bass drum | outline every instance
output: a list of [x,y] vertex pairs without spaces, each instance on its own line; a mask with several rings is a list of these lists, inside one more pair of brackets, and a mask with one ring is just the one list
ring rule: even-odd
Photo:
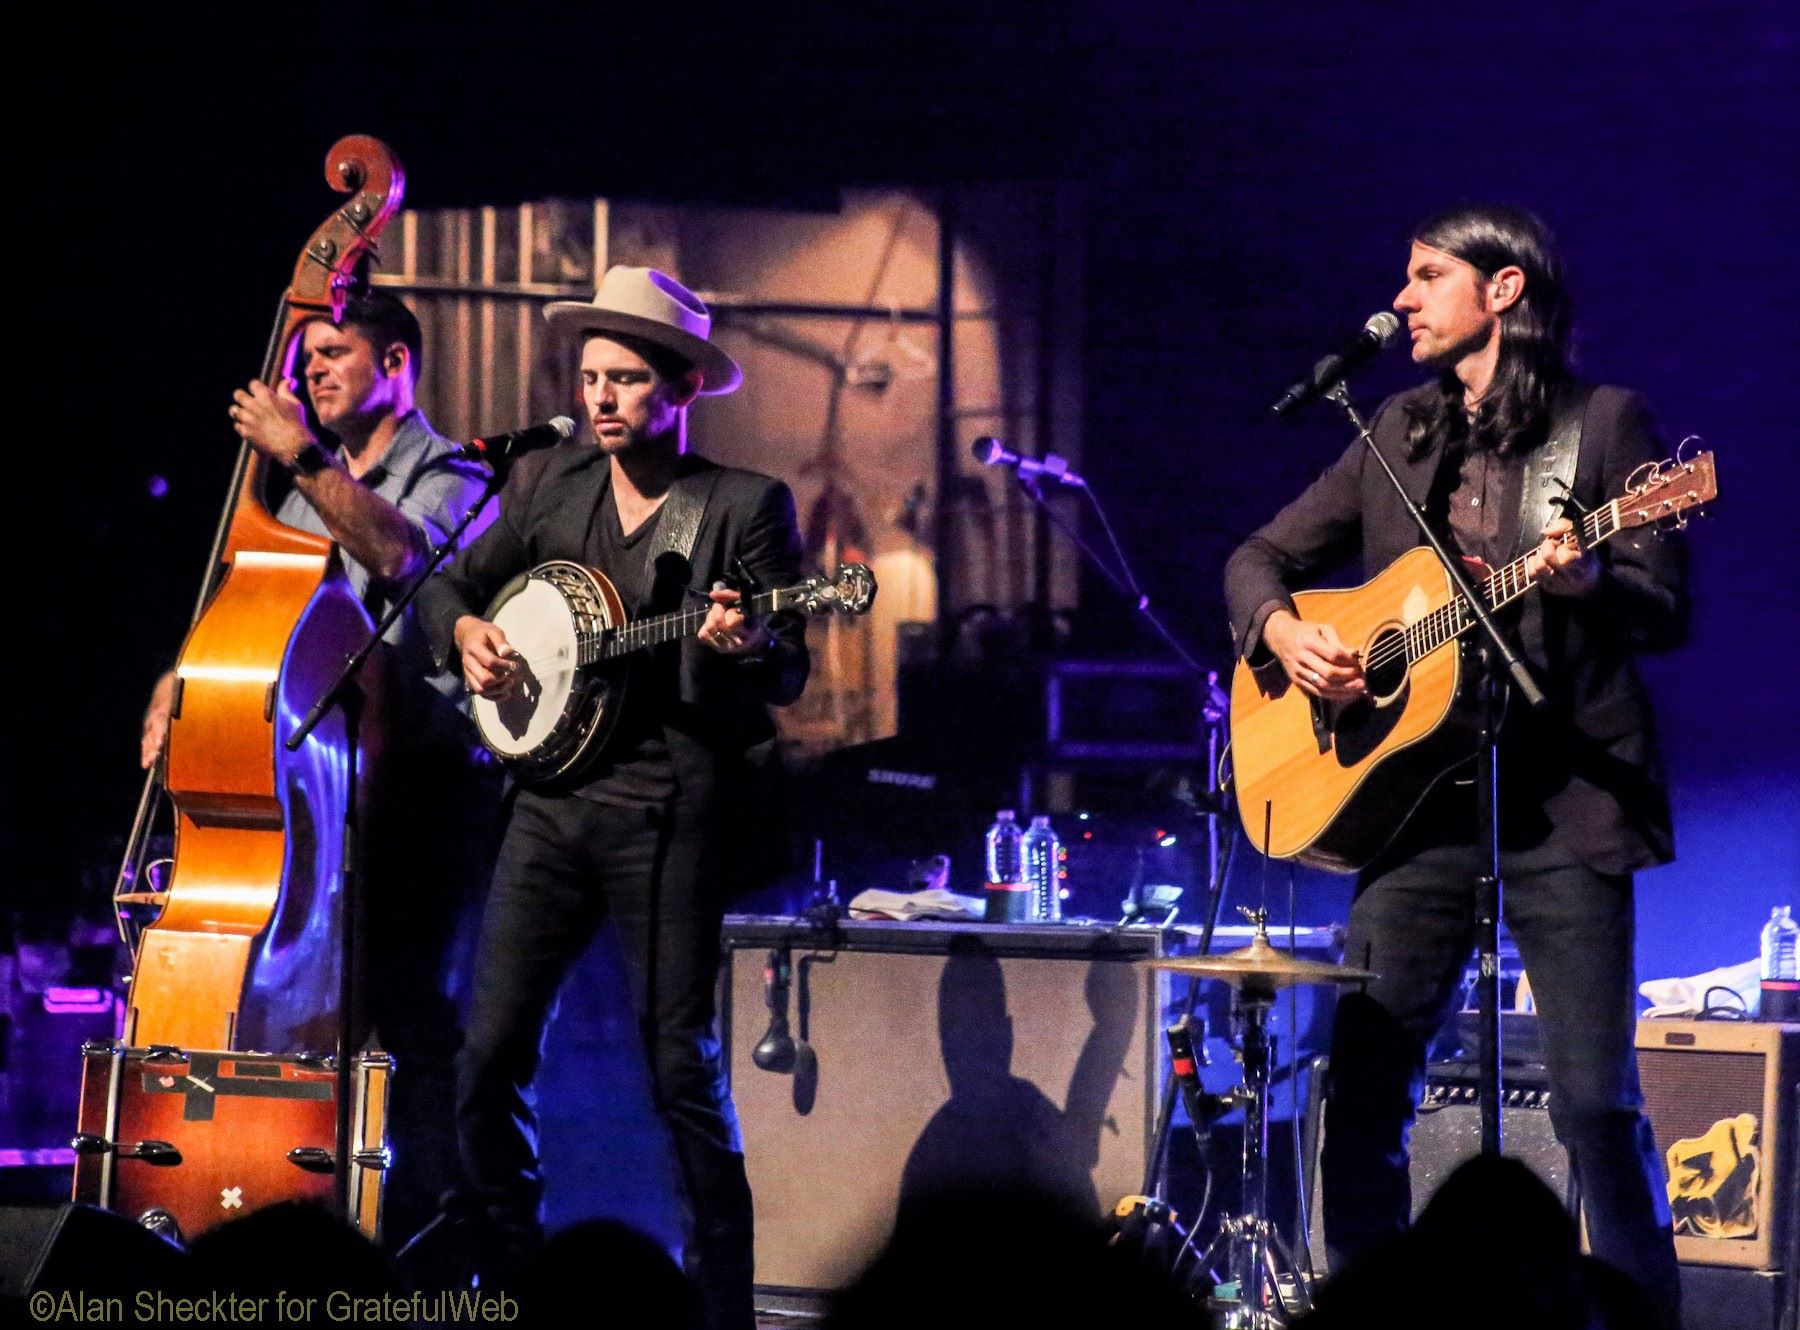
[[617,679],[589,662],[605,631],[626,621],[621,599],[610,581],[597,570],[566,560],[540,565],[504,587],[487,611],[526,666],[520,686],[500,702],[473,696],[472,715],[483,743],[523,779],[552,780],[571,771],[604,741],[619,707]]

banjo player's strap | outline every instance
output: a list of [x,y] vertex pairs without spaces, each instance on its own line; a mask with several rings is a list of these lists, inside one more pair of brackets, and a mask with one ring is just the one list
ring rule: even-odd
[[658,561],[664,554],[675,553],[690,567],[695,543],[711,496],[721,473],[720,467],[702,469],[676,478],[662,507],[657,527],[646,550],[642,584],[647,602],[654,594]]

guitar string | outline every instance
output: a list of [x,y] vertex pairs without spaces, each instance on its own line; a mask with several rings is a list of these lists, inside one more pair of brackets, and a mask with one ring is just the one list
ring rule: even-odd
[[[1465,598],[1459,595],[1412,624],[1371,653],[1364,668],[1378,668],[1401,656],[1417,660],[1458,637],[1475,622],[1472,615],[1467,615]],[[1481,583],[1481,593],[1490,609],[1497,609],[1535,586],[1538,579],[1524,574],[1529,558],[1528,554],[1490,576]],[[1598,538],[1598,522],[1591,518],[1583,523],[1595,527],[1588,535],[1590,545]],[[1572,533],[1557,542],[1565,546],[1579,542]]]
[[[1415,661],[1460,636],[1476,621],[1466,611],[1464,597],[1458,596],[1417,620],[1372,652],[1364,665],[1365,670],[1381,667],[1400,657]],[[1490,609],[1496,609],[1537,585],[1539,578],[1525,576],[1524,569],[1530,558],[1529,553],[1489,576],[1481,585],[1481,592]],[[1603,519],[1613,511],[1613,503],[1583,518],[1580,536],[1573,532],[1559,539],[1558,544],[1565,546],[1584,542],[1591,547],[1616,533],[1618,528],[1602,533]]]
[[[1402,654],[1415,661],[1460,636],[1476,621],[1466,611],[1464,598],[1458,596],[1407,627],[1402,633],[1371,653],[1367,668],[1383,666]],[[1490,609],[1497,609],[1534,587],[1539,579],[1526,576],[1524,570],[1530,559],[1527,554],[1492,575],[1482,583],[1482,593]],[[1616,525],[1609,531],[1603,531],[1604,519],[1611,514],[1612,504],[1582,519],[1582,535],[1590,547],[1600,543],[1618,530]],[[1577,543],[1578,537],[1573,532],[1558,542],[1564,545]]]

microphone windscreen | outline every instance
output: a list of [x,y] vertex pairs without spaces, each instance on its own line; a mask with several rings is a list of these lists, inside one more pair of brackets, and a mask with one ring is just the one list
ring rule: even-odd
[[577,427],[573,419],[565,415],[560,415],[553,418],[547,423],[562,439],[567,440],[571,439],[575,436]]
[[1391,343],[1400,330],[1400,322],[1397,316],[1390,311],[1382,311],[1370,317],[1364,326],[1364,331],[1372,336],[1380,347],[1385,348]]
[[990,465],[999,460],[1005,455],[1006,449],[1000,440],[991,436],[982,436],[974,441],[970,449],[971,454],[981,465]]

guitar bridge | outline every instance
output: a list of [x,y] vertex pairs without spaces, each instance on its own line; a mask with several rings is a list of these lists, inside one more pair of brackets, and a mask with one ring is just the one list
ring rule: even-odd
[[1313,735],[1320,755],[1324,755],[1331,750],[1333,742],[1333,732],[1330,722],[1328,711],[1329,704],[1322,699],[1309,698],[1312,720]]

